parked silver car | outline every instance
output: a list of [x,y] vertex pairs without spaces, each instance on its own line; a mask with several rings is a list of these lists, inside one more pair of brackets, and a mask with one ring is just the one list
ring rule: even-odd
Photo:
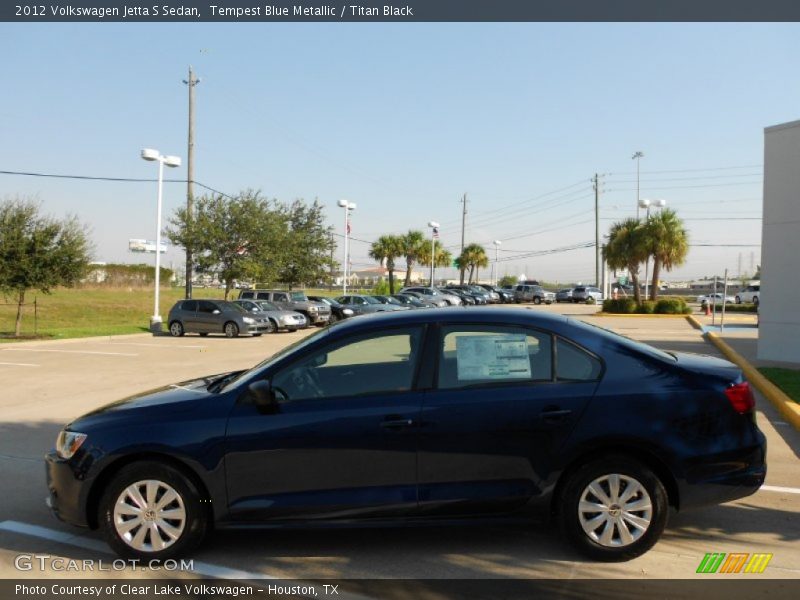
[[563,288],[556,291],[555,298],[556,303],[565,302],[572,302],[573,288]]
[[544,290],[540,285],[521,284],[516,286],[514,293],[515,302],[519,303],[524,302],[532,302],[535,304],[539,304],[543,303],[550,304],[555,301],[555,293]]
[[232,302],[239,305],[256,316],[267,318],[271,328],[266,332],[270,333],[282,330],[292,332],[305,327],[307,323],[305,316],[298,312],[294,311],[283,310],[268,301],[260,300],[253,300],[239,299]]
[[228,337],[236,337],[241,333],[249,333],[256,337],[271,330],[271,325],[266,317],[256,316],[249,312],[239,305],[232,302],[217,300],[183,300],[176,303],[169,312],[168,325],[170,334],[177,337],[182,336],[186,333],[199,333],[202,337],[212,333],[221,333]]
[[578,286],[573,289],[572,294],[572,301],[576,303],[587,302],[589,298],[593,298],[595,302],[602,302],[603,298],[602,292],[598,287],[584,286]]
[[460,306],[462,303],[462,299],[456,295],[448,293],[438,288],[435,288],[423,286],[414,286],[401,289],[400,293],[413,292],[422,295],[426,300],[433,301],[439,306],[444,306],[448,305],[453,306]]
[[371,314],[378,312],[391,312],[397,310],[404,310],[404,307],[390,304],[384,304],[372,296],[356,294],[351,294],[336,298],[336,301],[344,307],[351,309],[355,315]]

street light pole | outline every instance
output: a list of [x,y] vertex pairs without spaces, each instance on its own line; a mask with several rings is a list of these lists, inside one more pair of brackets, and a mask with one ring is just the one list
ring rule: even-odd
[[493,280],[494,286],[497,286],[498,278],[498,258],[499,246],[503,243],[499,240],[494,240],[495,250],[495,259],[493,267]]
[[155,161],[159,162],[158,173],[157,202],[157,220],[156,243],[155,274],[155,283],[154,306],[153,314],[150,320],[150,328],[153,333],[161,333],[162,321],[159,310],[160,290],[160,264],[161,242],[161,228],[163,185],[163,168],[165,164],[170,167],[179,167],[181,164],[181,159],[176,156],[163,156],[157,150],[151,149],[143,149],[141,152],[141,158],[148,161]]
[[428,224],[432,231],[431,238],[431,253],[430,276],[430,287],[434,287],[434,275],[435,253],[435,240],[438,233],[439,223],[431,220]]
[[357,205],[356,204],[343,199],[338,201],[338,206],[344,208],[344,248],[343,271],[343,295],[346,295],[347,291],[348,263],[348,256],[349,224],[349,215],[350,211],[355,210]]
[[645,155],[640,151],[636,151],[632,157],[632,159],[637,161],[637,177],[636,198],[636,202],[637,210],[636,214],[637,220],[639,219],[640,197],[640,175],[639,177],[640,159]]

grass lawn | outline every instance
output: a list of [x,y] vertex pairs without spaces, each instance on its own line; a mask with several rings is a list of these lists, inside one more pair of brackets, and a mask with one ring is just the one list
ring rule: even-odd
[[771,367],[760,367],[758,370],[773,383],[776,385],[791,398],[796,402],[800,403],[800,370]]
[[[153,310],[154,288],[111,288],[95,287],[91,288],[58,289],[49,294],[28,292],[23,314],[22,336],[28,340],[35,333],[40,337],[56,339],[149,332],[149,319]],[[0,343],[19,341],[8,337],[13,334],[17,307],[12,298],[0,296]],[[184,297],[184,288],[162,287],[160,294],[160,310],[162,319],[166,320],[169,311],[173,304]],[[224,289],[194,287],[193,298],[205,298],[224,299]],[[307,295],[341,296],[341,288],[330,291],[326,289],[306,289]],[[35,326],[33,298],[37,300],[37,317]],[[228,299],[238,298],[238,290],[232,290]]]
[[[153,310],[154,292],[152,288],[110,288],[92,288],[59,289],[48,295],[29,291],[23,314],[22,336],[34,335],[34,312],[33,299],[37,299],[37,314],[36,334],[56,339],[105,335],[140,333],[149,331],[149,319]],[[0,343],[13,341],[6,336],[13,334],[17,307],[10,298],[3,298],[0,307]],[[161,316],[165,320],[169,310],[176,301],[184,297],[184,288],[163,287],[160,293]],[[224,290],[205,288],[194,288],[194,298],[223,298]]]

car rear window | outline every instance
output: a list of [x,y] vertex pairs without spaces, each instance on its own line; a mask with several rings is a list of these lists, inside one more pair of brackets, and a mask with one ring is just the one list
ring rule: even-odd
[[628,337],[595,324],[576,319],[569,319],[570,323],[575,326],[591,332],[591,333],[605,337],[616,343],[632,349],[641,353],[663,361],[676,362],[677,358],[671,354],[665,352],[647,344],[634,340]]
[[292,292],[291,295],[291,299],[294,301],[305,301],[307,300],[306,296],[304,292]]

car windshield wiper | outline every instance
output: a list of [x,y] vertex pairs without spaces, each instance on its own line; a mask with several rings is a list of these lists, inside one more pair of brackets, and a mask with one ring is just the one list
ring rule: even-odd
[[235,371],[214,379],[211,381],[207,387],[207,391],[211,393],[221,392],[226,384],[230,382],[230,381],[245,371],[240,369],[239,371]]

